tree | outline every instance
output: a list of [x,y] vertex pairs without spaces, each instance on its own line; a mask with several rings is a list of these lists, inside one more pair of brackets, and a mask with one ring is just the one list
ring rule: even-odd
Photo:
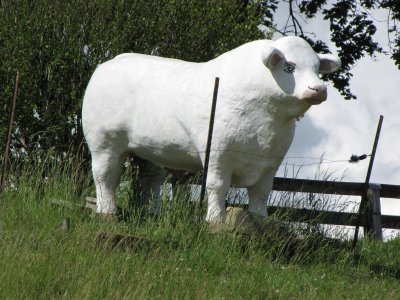
[[[400,34],[396,25],[400,18],[400,0],[342,0],[330,2],[326,0],[203,0],[161,0],[157,1],[137,0],[39,0],[35,1],[15,0],[0,0],[0,120],[0,144],[4,143],[10,98],[12,94],[13,78],[16,70],[20,70],[21,76],[13,138],[14,154],[22,153],[15,150],[21,147],[28,154],[35,150],[45,152],[52,149],[59,153],[77,152],[84,145],[80,114],[81,104],[85,88],[92,73],[97,65],[123,52],[136,52],[178,58],[196,62],[209,60],[241,44],[256,39],[270,37],[273,30],[286,34],[295,34],[306,38],[317,52],[326,53],[330,51],[325,43],[302,29],[302,19],[315,18],[319,12],[330,24],[331,37],[343,62],[341,72],[322,77],[333,82],[335,87],[348,99],[355,98],[350,89],[351,68],[361,57],[383,52],[382,47],[373,40],[376,29],[370,9],[388,9],[388,32],[391,37],[391,58],[400,67]],[[281,2],[287,2],[289,22],[285,28],[278,30],[274,24],[274,14]]]
[[12,93],[12,80],[16,70],[20,70],[21,76],[13,138],[14,154],[19,152],[14,150],[21,147],[28,154],[35,150],[46,152],[52,149],[59,153],[77,152],[83,142],[80,112],[83,95],[90,76],[98,64],[124,52],[136,52],[178,58],[197,62],[211,59],[222,53],[248,41],[266,36],[257,28],[265,16],[258,9],[258,1],[252,1],[252,5],[243,7],[241,1],[233,0],[208,0],[204,1],[186,0],[161,0],[157,1],[137,0],[68,0],[39,0],[35,1],[15,0],[2,0],[0,4],[0,81],[2,85],[0,92],[0,99],[4,99],[0,105],[0,142],[4,141],[9,99]]
[[[388,17],[387,21],[390,51],[391,58],[400,70],[400,32],[397,24],[400,20],[400,0],[341,0],[337,1],[317,0],[304,0],[300,1],[288,0],[284,0],[288,5],[288,21],[286,25],[283,29],[274,29],[284,35],[293,34],[303,37],[313,46],[316,52],[325,53],[329,53],[330,51],[327,45],[322,41],[314,38],[313,34],[303,31],[303,20],[315,18],[319,12],[330,24],[331,38],[338,50],[338,54],[342,61],[342,67],[339,73],[334,73],[323,77],[324,79],[333,81],[334,85],[346,99],[355,99],[356,97],[350,90],[351,69],[359,59],[366,55],[373,57],[378,53],[385,53],[380,44],[374,41],[374,35],[376,31],[372,9],[386,9],[388,13]],[[278,1],[264,1],[275,3],[274,10],[277,8]],[[266,26],[271,26],[269,18],[265,23]]]

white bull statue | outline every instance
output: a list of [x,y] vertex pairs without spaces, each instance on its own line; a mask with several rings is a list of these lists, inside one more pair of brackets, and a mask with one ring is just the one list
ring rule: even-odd
[[225,199],[230,185],[247,188],[249,199],[249,211],[265,217],[267,213],[266,199],[272,187],[274,176],[293,140],[296,118],[303,115],[311,106],[319,104],[327,99],[327,88],[317,75],[335,72],[341,65],[340,59],[333,55],[317,54],[306,41],[298,37],[284,37],[275,41],[267,40],[253,41],[223,54],[208,62],[196,63],[139,54],[122,54],[100,65],[95,71],[88,85],[84,98],[82,111],[83,129],[92,157],[92,169],[97,195],[97,214],[116,214],[114,194],[119,182],[124,162],[130,153],[146,161],[143,173],[143,194],[148,196],[155,195],[154,213],[158,213],[159,205],[157,198],[166,173],[165,168],[195,172],[202,170],[204,163],[214,79],[220,76],[220,84],[206,187],[208,195],[207,221],[212,222],[222,221],[226,216]]

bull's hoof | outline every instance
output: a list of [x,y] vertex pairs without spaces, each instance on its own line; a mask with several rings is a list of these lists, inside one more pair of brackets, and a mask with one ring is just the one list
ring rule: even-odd
[[248,211],[238,207],[227,207],[227,214],[225,222],[225,227],[231,228],[231,231],[235,233],[240,234],[258,237],[260,237],[264,234],[265,230],[265,218],[262,216]]
[[231,233],[234,231],[234,227],[231,226],[223,221],[215,221],[208,223],[208,224],[210,232],[214,234],[219,233]]
[[96,214],[100,219],[105,221],[108,222],[118,222],[119,220],[119,218],[117,214],[113,213],[96,213]]
[[248,211],[238,207],[228,207],[226,216],[224,220],[211,222],[209,223],[210,233],[232,233],[250,236],[260,237],[264,234],[265,224],[265,218],[257,214]]

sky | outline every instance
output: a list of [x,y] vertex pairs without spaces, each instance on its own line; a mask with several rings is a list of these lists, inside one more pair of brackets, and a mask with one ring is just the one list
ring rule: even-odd
[[[295,137],[292,145],[286,156],[287,168],[293,169],[292,164],[303,165],[297,177],[314,179],[319,159],[323,156],[324,162],[321,166],[323,170],[333,173],[333,177],[343,181],[364,182],[368,168],[369,158],[354,164],[346,162],[352,154],[371,154],[380,114],[384,116],[383,124],[370,181],[375,183],[400,185],[400,98],[398,94],[400,83],[400,71],[388,55],[379,55],[374,59],[367,57],[362,58],[352,70],[353,76],[350,83],[351,91],[357,96],[358,100],[345,100],[332,85],[328,83],[328,100],[320,105],[313,106],[297,124]],[[303,24],[303,30],[315,33],[316,37],[326,42],[335,54],[335,47],[330,41],[329,24],[319,16],[316,20],[307,20],[307,24]],[[384,10],[372,11],[377,28],[376,39],[385,50],[389,50],[387,46],[388,42],[386,22],[388,12]],[[381,198],[382,214],[393,215],[400,215],[400,199],[387,199]],[[286,22],[288,15],[287,3],[281,3],[275,18],[278,28],[282,28]],[[276,176],[283,176],[285,166],[283,165]],[[279,38],[276,34],[273,39]],[[290,171],[288,177],[294,172]]]

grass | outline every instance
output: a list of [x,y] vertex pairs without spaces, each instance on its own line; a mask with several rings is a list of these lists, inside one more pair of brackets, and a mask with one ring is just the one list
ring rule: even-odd
[[[72,161],[61,167],[50,159],[26,165],[13,177],[15,187],[9,187],[0,197],[0,299],[45,299],[49,298],[82,299],[315,299],[362,299],[371,298],[398,299],[400,294],[399,280],[400,276],[400,240],[396,239],[386,243],[380,243],[364,239],[358,245],[359,260],[354,262],[349,242],[328,240],[313,230],[301,240],[293,238],[291,226],[280,226],[278,230],[272,230],[262,239],[248,238],[236,235],[210,233],[207,224],[193,222],[193,210],[179,197],[173,201],[164,200],[164,215],[159,218],[139,218],[137,211],[130,209],[132,217],[117,223],[103,221],[78,207],[69,208],[52,205],[50,200],[55,198],[82,205],[86,196],[92,196],[94,191],[90,177],[83,176],[76,163]],[[99,245],[96,241],[96,234],[100,231],[132,234],[154,240],[147,245],[133,244],[128,247]],[[118,192],[118,204],[127,208],[130,195],[126,189]],[[71,218],[71,229],[65,232],[61,226],[62,219]]]

